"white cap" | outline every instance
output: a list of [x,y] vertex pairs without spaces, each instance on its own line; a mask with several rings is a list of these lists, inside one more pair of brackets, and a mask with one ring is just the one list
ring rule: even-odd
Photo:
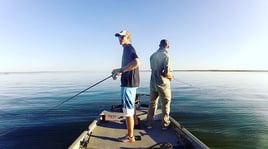
[[124,30],[120,31],[120,32],[115,34],[116,38],[117,37],[125,36],[130,34],[127,30]]

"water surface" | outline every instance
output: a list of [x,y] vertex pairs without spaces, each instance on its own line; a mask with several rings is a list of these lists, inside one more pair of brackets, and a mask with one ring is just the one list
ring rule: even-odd
[[[79,96],[76,97],[61,105],[62,102],[86,88],[100,81],[111,74],[107,72],[98,73],[86,72],[48,72],[44,73],[14,73],[0,74],[0,148],[63,148],[67,148],[72,142],[87,126],[89,122],[96,118],[99,112],[106,108],[110,108],[112,104],[120,104],[119,95],[119,79],[115,80],[109,79],[95,86]],[[232,148],[240,149],[268,148],[268,73],[262,72],[174,72],[175,80],[172,81],[172,98],[171,115],[196,136],[211,148],[234,149]],[[137,91],[141,93],[149,93],[149,72],[141,72],[141,86]],[[148,103],[148,99],[145,97],[144,102]]]

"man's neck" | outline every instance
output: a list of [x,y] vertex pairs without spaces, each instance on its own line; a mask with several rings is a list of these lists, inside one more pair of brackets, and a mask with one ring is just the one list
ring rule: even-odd
[[130,43],[126,43],[121,46],[125,47],[128,46]]

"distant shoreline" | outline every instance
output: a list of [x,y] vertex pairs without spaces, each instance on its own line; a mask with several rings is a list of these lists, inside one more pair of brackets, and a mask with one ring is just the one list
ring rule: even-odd
[[[201,69],[203,70],[195,69],[187,69],[183,70],[173,70],[173,72],[189,72],[187,71],[192,72],[268,72],[268,70],[231,70],[225,69],[227,70],[223,69],[218,69],[220,70],[216,69],[206,69],[208,70],[204,69],[205,70]],[[150,72],[150,70],[142,70],[140,71],[146,72]]]
[[[268,72],[268,70],[249,70],[243,69],[239,70],[225,69],[179,69],[181,70],[177,69],[179,70],[173,70],[173,72]],[[0,72],[0,74],[12,74],[16,73],[20,74],[29,73],[57,73],[74,72],[91,72],[90,71],[85,71],[87,70],[83,71],[37,71],[21,72]],[[152,70],[139,70],[142,72],[149,72]],[[102,71],[93,71],[96,72],[104,72]]]
[[214,69],[216,70],[212,69],[210,70],[173,70],[176,71],[200,71],[203,72],[201,71],[209,72],[207,71],[212,72],[268,72],[268,70],[218,70]]

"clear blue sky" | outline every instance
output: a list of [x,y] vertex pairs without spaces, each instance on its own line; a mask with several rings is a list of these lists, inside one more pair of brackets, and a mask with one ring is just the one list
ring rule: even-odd
[[7,0],[6,0],[0,0],[0,72],[15,71],[36,71],[75,70],[110,71],[114,68],[120,67],[121,60],[122,48],[119,44],[118,39],[114,37],[115,33],[123,29],[129,30],[132,35],[132,44],[135,47],[141,62],[141,69],[150,69],[149,64],[149,58],[152,53],[157,50],[159,41],[164,38],[169,40],[171,45],[169,50],[172,60],[173,69],[268,69],[268,0],[262,0]]

